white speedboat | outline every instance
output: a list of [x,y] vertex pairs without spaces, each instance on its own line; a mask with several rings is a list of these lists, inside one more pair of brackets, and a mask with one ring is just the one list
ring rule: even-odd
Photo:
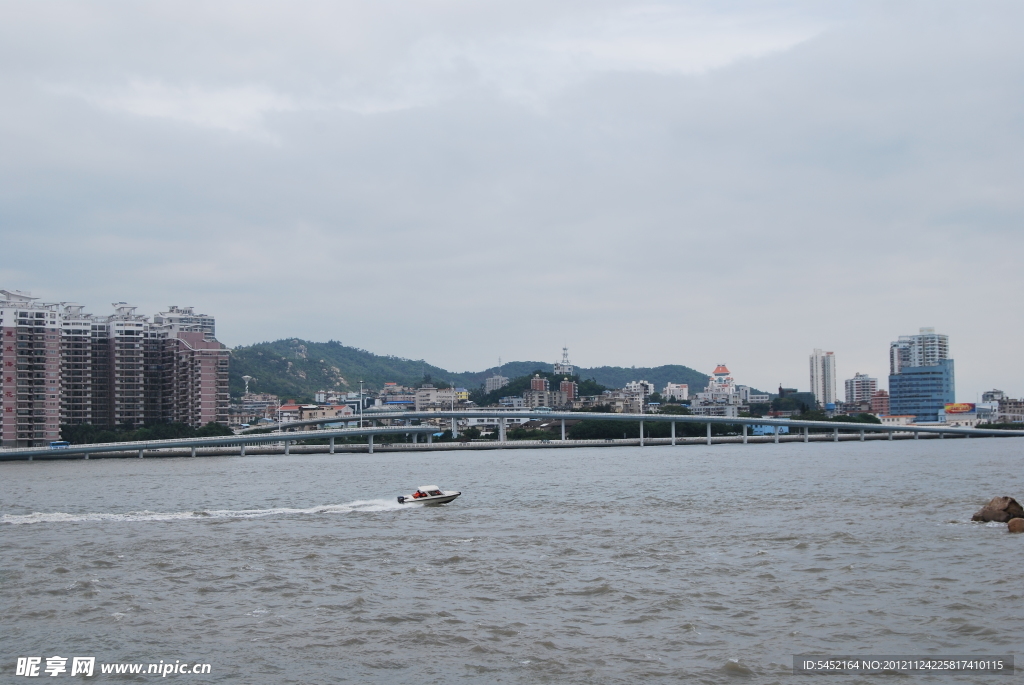
[[460,495],[461,491],[442,491],[437,485],[426,485],[419,487],[411,496],[398,496],[397,500],[399,504],[411,503],[434,504],[444,504],[452,501]]

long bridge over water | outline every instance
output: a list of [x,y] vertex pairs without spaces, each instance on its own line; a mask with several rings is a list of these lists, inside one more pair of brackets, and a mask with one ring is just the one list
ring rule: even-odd
[[[289,454],[293,442],[327,439],[327,444],[305,447],[302,451],[337,452],[337,438],[367,437],[367,443],[358,445],[345,444],[342,449],[374,452],[374,436],[412,436],[414,442],[388,445],[388,450],[459,449],[501,449],[557,447],[715,443],[814,442],[843,440],[1002,437],[1024,437],[1024,431],[933,425],[901,425],[803,420],[787,418],[717,417],[665,414],[626,414],[524,410],[506,411],[481,409],[474,410],[415,412],[372,412],[357,416],[289,422],[269,427],[278,432],[266,433],[266,427],[249,429],[233,436],[77,445],[56,449],[46,447],[0,449],[0,460],[68,459],[72,458],[146,456],[208,456],[230,454],[265,453],[272,447],[271,452]],[[439,428],[433,425],[413,425],[413,421],[438,420],[452,421],[453,437],[458,437],[458,421],[464,418],[487,419],[499,428],[497,441],[433,443],[432,438]],[[640,438],[619,440],[567,440],[566,421],[592,420],[640,423]],[[506,439],[509,419],[541,419],[561,424],[561,441],[520,441]],[[315,430],[296,431],[298,427],[327,426],[351,421],[368,422],[386,421],[400,425],[347,428],[326,427]],[[706,424],[706,436],[702,438],[683,438],[676,435],[677,424]],[[645,423],[670,423],[670,438],[645,438]],[[712,427],[716,425],[741,426],[741,434],[734,436],[712,436]],[[773,434],[755,437],[749,434],[749,426],[765,426],[773,428]],[[782,426],[799,431],[786,435],[779,432]],[[425,444],[418,441],[419,436],[426,436]]]

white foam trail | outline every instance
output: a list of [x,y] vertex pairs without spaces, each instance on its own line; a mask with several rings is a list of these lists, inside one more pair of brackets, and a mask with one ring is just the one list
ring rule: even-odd
[[202,520],[232,518],[245,519],[279,515],[295,515],[340,514],[352,512],[376,512],[423,506],[416,504],[399,505],[396,500],[374,499],[376,500],[359,500],[343,504],[334,504],[302,509],[296,508],[251,509],[243,510],[202,510],[178,512],[155,512],[146,510],[121,513],[90,513],[76,514],[60,512],[45,513],[40,511],[25,515],[0,515],[0,524],[17,525],[39,523],[95,522],[148,522],[182,520]]

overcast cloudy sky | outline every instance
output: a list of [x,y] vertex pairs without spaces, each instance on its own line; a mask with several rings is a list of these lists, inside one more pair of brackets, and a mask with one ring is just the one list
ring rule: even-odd
[[835,351],[841,380],[859,370],[885,379],[889,340],[928,325],[950,335],[960,401],[993,386],[1024,395],[1021,232],[1024,168],[1024,2],[770,2],[489,1],[179,2],[0,2],[0,287],[28,290],[47,300],[76,300],[98,314],[123,299],[150,313],[174,303],[217,315],[219,339],[232,346],[289,336],[328,340],[468,371],[515,359],[556,359],[564,342],[581,366],[687,364],[706,372],[725,361],[740,383],[808,387],[807,357],[814,347]]

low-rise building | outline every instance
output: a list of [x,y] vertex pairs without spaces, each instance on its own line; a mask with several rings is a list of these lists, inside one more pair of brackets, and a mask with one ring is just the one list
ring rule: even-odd
[[565,407],[568,403],[568,399],[566,393],[560,391],[542,390],[531,390],[524,391],[523,396],[524,406],[530,408],[544,407],[557,408]]
[[914,423],[916,416],[911,414],[912,415],[885,415],[877,416],[883,425],[892,425],[905,426]]
[[995,423],[999,421],[999,403],[996,401],[988,401],[986,402],[980,402],[976,404],[976,409],[979,423]]
[[239,414],[246,415],[255,420],[262,418],[275,418],[277,408],[280,404],[280,398],[276,395],[264,393],[249,393],[242,396],[237,407]]
[[[499,424],[500,418],[496,417],[470,417],[464,420],[467,427],[477,427],[484,431],[495,431],[499,429]],[[504,417],[506,427],[518,426],[526,423],[530,421],[532,417],[518,414],[515,412],[508,412]]]
[[1006,423],[1024,423],[1024,400],[1020,399],[1004,398],[998,400],[998,415],[997,422]]
[[640,395],[646,399],[649,396],[655,392],[655,387],[653,383],[645,380],[638,381],[633,381],[629,382],[624,386],[623,390],[627,393],[635,395]]
[[739,416],[741,409],[741,405],[725,404],[703,404],[695,405],[691,404],[690,410],[692,415],[699,416],[704,416],[727,417],[733,418]]
[[[724,364],[719,364],[713,372],[705,390],[694,395],[690,403],[690,410],[693,415],[704,416],[713,416],[736,417],[742,412],[749,412],[749,405],[744,402],[744,396],[749,397],[749,386],[737,386],[728,369]],[[746,388],[745,392],[741,393],[739,388]]]
[[606,390],[601,395],[580,397],[573,405],[573,409],[606,409],[612,413],[639,413],[641,409],[641,397],[637,394],[629,393],[624,390]]
[[287,403],[280,406],[279,411],[281,423],[321,419],[336,418],[341,419],[354,416],[356,413],[350,405],[329,405],[307,404]]
[[965,427],[974,427],[979,423],[979,419],[977,409],[977,405],[973,403],[946,403],[943,408],[938,413],[938,421],[950,426]]
[[411,409],[416,406],[416,389],[414,388],[403,386],[393,382],[386,382],[378,397],[379,402],[379,406],[394,410]]
[[465,389],[447,388],[437,388],[430,384],[426,384],[415,390],[415,411],[446,410],[451,410],[463,402],[468,401],[468,393]]
[[770,395],[766,393],[756,393],[751,387],[744,385],[736,385],[736,391],[740,396],[741,404],[766,404],[770,403],[771,399]]
[[680,384],[668,382],[661,392],[664,399],[676,401],[687,401],[689,398],[688,384]]
[[750,434],[756,436],[774,435],[777,427],[779,434],[788,434],[790,431],[788,426],[760,425],[750,425]]
[[847,402],[837,403],[834,414],[851,416],[863,413],[872,413],[870,401],[860,401],[856,402]]
[[890,410],[889,394],[885,389],[879,390],[872,394],[870,402],[870,412],[877,416],[884,415],[888,415]]

